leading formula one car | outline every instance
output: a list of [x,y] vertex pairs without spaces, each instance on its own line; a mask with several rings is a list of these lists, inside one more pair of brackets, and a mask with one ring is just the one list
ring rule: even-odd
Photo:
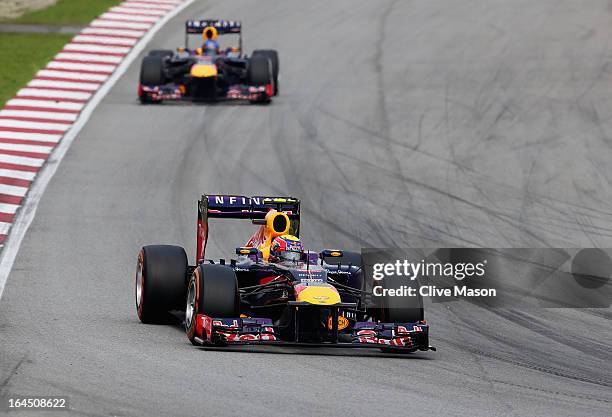
[[[243,53],[242,42],[242,25],[240,21],[218,20],[190,20],[186,22],[185,47],[177,48],[177,52],[169,50],[154,50],[144,57],[141,66],[138,94],[141,104],[158,103],[167,100],[215,101],[221,99],[247,100],[253,103],[269,103],[273,95],[278,95],[279,60],[277,51],[269,49],[263,50],[255,50],[249,57]],[[237,47],[222,48],[217,40],[218,35],[235,34],[239,35]],[[189,41],[193,34],[203,38],[200,47],[190,49]]]
[[[305,250],[291,252],[289,247],[279,253],[276,243],[280,238],[299,248],[300,201],[290,197],[252,197],[221,195],[203,195],[198,204],[196,263],[192,266],[188,265],[186,252],[182,247],[166,245],[144,246],[138,256],[136,279],[136,304],[138,316],[143,323],[165,323],[169,311],[184,311],[188,339],[195,345],[267,344],[276,345],[312,345],[342,347],[376,347],[386,351],[411,352],[430,349],[428,337],[429,327],[423,319],[422,299],[415,306],[414,298],[406,297],[404,308],[388,308],[384,302],[374,308],[365,303],[364,269],[361,254],[338,250],[324,250],[319,253]],[[208,218],[247,219],[260,226],[244,246],[236,248],[237,259],[213,261],[204,258],[209,231]]]

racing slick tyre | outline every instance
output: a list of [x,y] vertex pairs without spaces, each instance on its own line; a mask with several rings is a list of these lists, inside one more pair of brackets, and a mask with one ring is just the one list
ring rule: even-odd
[[274,96],[277,96],[279,91],[279,80],[278,82],[279,74],[279,58],[277,50],[255,50],[251,55],[254,56],[260,55],[265,56],[269,58],[272,64],[272,71],[274,83]]
[[151,245],[143,247],[139,254],[137,267],[135,287],[136,305],[138,316],[141,322],[149,324],[160,323],[165,323],[169,317],[167,311],[183,309],[186,294],[187,258],[185,250],[181,247],[169,245]]
[[[417,289],[417,296],[387,296],[383,301],[382,315],[381,320],[390,323],[418,323],[424,319],[423,298],[418,292],[418,286],[417,281],[406,280],[405,277],[386,277],[383,284],[383,288],[390,289],[399,289],[405,284]],[[380,350],[384,353],[391,353],[398,354],[407,353],[405,350],[381,347]]]
[[[144,57],[141,65],[140,78],[140,86],[159,86],[165,84],[165,79],[163,69],[164,68],[163,57],[158,55],[151,55]],[[140,94],[140,100],[142,104],[153,103],[153,101],[145,94]]]
[[148,53],[148,56],[159,56],[163,58],[164,57],[170,57],[174,55],[174,52],[171,50],[153,50]]
[[417,281],[406,280],[405,277],[386,277],[383,281],[383,287],[386,289],[397,289],[407,285],[417,289],[417,296],[387,296],[384,300],[383,315],[385,322],[402,323],[415,323],[424,320],[423,298],[418,292],[418,285]]
[[[270,59],[266,56],[260,54],[250,57],[247,73],[248,84],[257,86],[268,85],[270,84],[274,85],[273,81],[272,64]],[[269,102],[269,99],[263,102]]]
[[192,344],[197,345],[195,337],[206,337],[200,333],[204,330],[199,329],[197,323],[197,317],[200,313],[213,318],[230,318],[239,316],[240,305],[237,278],[233,269],[225,265],[203,264],[194,270],[187,288],[187,300],[185,316],[185,322],[187,335]]
[[[418,293],[419,281],[407,279],[403,276],[392,276],[387,276],[381,281],[375,284],[372,279],[368,279],[366,287],[371,291],[370,286],[377,285],[381,285],[384,290],[396,289],[401,289],[406,286],[411,287],[417,290],[415,296],[382,296],[374,297],[370,295],[366,302],[368,315],[374,320],[389,323],[416,323],[424,320],[423,297]],[[369,271],[370,264],[365,266],[362,258],[362,266],[364,274]]]

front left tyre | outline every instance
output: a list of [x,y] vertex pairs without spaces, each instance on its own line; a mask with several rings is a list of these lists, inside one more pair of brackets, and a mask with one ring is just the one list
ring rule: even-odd
[[274,85],[274,96],[277,96],[279,91],[279,58],[277,50],[267,49],[265,50],[256,50],[252,52],[252,57],[258,56],[262,56],[266,57],[270,60],[272,67],[272,74]]
[[[248,83],[255,86],[265,86],[270,85],[274,86],[274,80],[272,67],[272,63],[269,57],[265,55],[260,54],[258,55],[253,55],[249,60],[247,71],[247,75]],[[262,101],[265,103],[269,103],[269,97],[265,100]]]
[[183,310],[186,294],[187,258],[185,250],[181,247],[169,245],[149,245],[142,248],[138,257],[135,285],[135,294],[137,313],[141,322],[148,324],[159,324],[167,322],[169,317],[168,312],[174,310]]

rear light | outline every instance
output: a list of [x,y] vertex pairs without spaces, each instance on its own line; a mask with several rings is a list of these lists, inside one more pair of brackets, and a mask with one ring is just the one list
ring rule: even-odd
[[140,83],[138,86],[138,97],[141,97],[142,95],[142,86]]
[[269,97],[273,96],[273,88],[272,84],[267,84],[266,87],[266,93]]
[[426,320],[421,320],[420,323],[424,325],[428,324],[427,323]]

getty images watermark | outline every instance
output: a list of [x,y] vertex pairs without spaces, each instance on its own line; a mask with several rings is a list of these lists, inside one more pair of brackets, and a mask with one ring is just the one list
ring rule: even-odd
[[[428,298],[434,303],[464,300],[488,307],[520,308],[524,307],[583,308],[608,308],[612,303],[612,249],[586,248],[459,248],[385,249],[369,248],[362,250],[363,260],[365,298],[369,306],[384,306],[392,300],[397,300],[401,297]],[[408,304],[401,302],[390,302],[398,308],[404,308]]]
[[414,297],[418,295],[425,297],[437,296],[454,297],[494,297],[498,294],[496,288],[472,288],[466,285],[454,285],[450,288],[440,288],[435,285],[422,285],[416,286],[402,285],[397,288],[384,288],[383,279],[390,277],[401,277],[414,282],[420,277],[445,278],[450,278],[456,281],[463,281],[467,279],[484,278],[486,271],[487,260],[485,259],[478,263],[466,262],[453,263],[449,262],[427,262],[423,259],[416,263],[405,259],[387,263],[374,263],[372,269],[372,278],[375,282],[372,289],[373,295],[382,297],[391,296],[409,296]]

